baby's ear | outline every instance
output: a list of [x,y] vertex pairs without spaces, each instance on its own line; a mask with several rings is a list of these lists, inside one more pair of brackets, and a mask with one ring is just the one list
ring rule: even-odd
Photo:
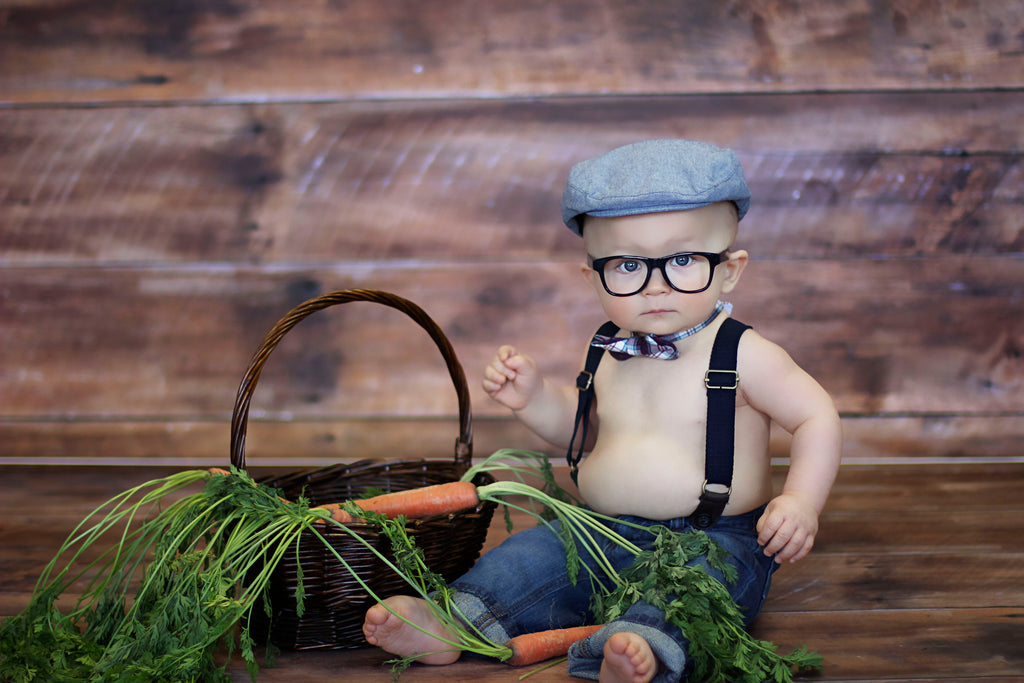
[[729,252],[729,259],[721,264],[720,268],[725,268],[722,289],[723,293],[729,293],[734,289],[749,261],[749,253],[745,250],[738,250]]
[[589,263],[581,263],[579,267],[579,271],[582,277],[595,292],[599,297],[604,294],[604,289],[601,283],[599,274],[593,268]]

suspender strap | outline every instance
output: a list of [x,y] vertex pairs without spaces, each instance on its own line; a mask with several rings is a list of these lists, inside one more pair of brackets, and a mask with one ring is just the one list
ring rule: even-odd
[[[703,530],[713,526],[722,515],[730,496],[733,471],[735,434],[735,405],[739,379],[736,369],[739,338],[750,327],[732,318],[726,318],[719,329],[713,346],[709,367],[705,375],[705,384],[707,391],[707,417],[705,467],[705,480],[698,507],[688,519],[692,525]],[[591,346],[588,351],[584,369],[575,380],[579,396],[572,437],[566,455],[573,481],[577,482],[578,470],[587,436],[589,419],[595,393],[593,382],[596,371],[604,352],[604,348]],[[600,327],[595,335],[612,336],[619,328],[609,321]],[[580,439],[576,454],[572,451],[578,435]]]
[[739,384],[739,377],[736,370],[738,345],[741,335],[750,327],[731,318],[726,318],[717,333],[705,379],[707,391],[707,416],[705,470],[705,480],[698,507],[688,519],[694,527],[705,529],[713,526],[722,515],[730,496],[734,461],[736,392]]
[[[588,431],[589,419],[595,393],[593,383],[595,374],[604,352],[603,348],[590,345],[587,356],[584,369],[577,377],[576,384],[579,395],[573,433],[568,448],[566,457],[573,482],[577,483],[579,461],[581,461]],[[611,336],[618,332],[619,327],[609,320],[599,328],[594,335]],[[578,433],[580,437],[578,451],[574,454],[573,449]]]

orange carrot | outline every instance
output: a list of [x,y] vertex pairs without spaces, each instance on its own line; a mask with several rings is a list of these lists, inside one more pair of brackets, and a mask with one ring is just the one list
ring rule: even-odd
[[[470,482],[457,481],[385,494],[352,502],[362,510],[383,514],[392,519],[402,514],[408,518],[421,518],[441,514],[449,514],[474,506],[479,502],[475,485]],[[319,507],[330,511],[333,519],[343,524],[348,524],[361,521],[344,510],[340,504],[326,504]]]
[[512,650],[512,655],[505,663],[515,666],[523,666],[533,664],[552,658],[566,655],[571,645],[576,642],[595,633],[602,628],[602,624],[550,630],[520,635],[511,639],[506,645]]
[[[385,494],[352,502],[363,510],[383,514],[390,518],[403,515],[409,518],[421,518],[441,514],[449,514],[477,505],[479,501],[475,485],[470,482],[457,481]],[[344,524],[351,524],[362,520],[344,510],[340,502],[315,506],[330,512],[333,519]],[[213,467],[208,470],[215,475],[230,475],[228,471],[221,468]],[[287,503],[284,498],[278,498]]]

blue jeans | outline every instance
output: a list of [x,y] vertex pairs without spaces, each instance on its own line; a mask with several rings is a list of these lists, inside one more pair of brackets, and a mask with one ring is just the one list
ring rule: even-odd
[[[574,586],[566,573],[566,556],[562,540],[549,527],[541,526],[515,533],[498,547],[485,554],[467,574],[453,582],[454,603],[463,618],[493,642],[503,643],[520,634],[596,623],[591,611],[592,579],[583,568]],[[641,635],[649,644],[660,662],[656,681],[680,681],[687,673],[687,642],[679,628],[667,622],[662,611],[641,601],[593,635],[575,644],[569,652],[569,674],[597,681],[606,640],[616,632],[627,631]],[[764,506],[744,514],[722,518],[706,533],[727,551],[739,574],[735,584],[725,584],[749,624],[759,612],[767,594],[776,565],[773,559],[764,555],[757,542],[756,522],[764,512]],[[607,526],[645,551],[652,546],[655,534],[616,522]],[[662,525],[680,533],[694,529],[685,518],[657,521],[624,515],[619,520],[648,527]],[[630,566],[635,556],[609,542],[602,542],[601,549],[619,572]],[[712,575],[722,581],[722,574],[708,567],[703,557],[693,561],[704,565]],[[581,551],[581,562],[594,566],[587,552]]]

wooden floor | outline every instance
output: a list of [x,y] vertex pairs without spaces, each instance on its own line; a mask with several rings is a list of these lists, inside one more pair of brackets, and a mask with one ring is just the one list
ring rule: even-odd
[[[754,634],[787,649],[805,643],[825,657],[825,671],[813,681],[1024,681],[1024,464],[844,466],[824,517],[817,546],[809,559],[780,569],[764,611],[753,626]],[[4,467],[0,487],[0,617],[14,614],[24,606],[40,569],[49,560],[65,535],[90,509],[113,494],[167,472],[156,468]],[[283,653],[276,668],[261,670],[258,681],[390,681],[386,655],[371,650]],[[516,681],[524,672],[497,663],[466,659],[448,668],[414,667],[401,676],[408,683],[442,681]],[[530,677],[536,683],[571,680],[561,664]],[[493,528],[487,544],[497,544],[505,534],[500,522]],[[231,665],[235,680],[248,680],[242,664]]]

